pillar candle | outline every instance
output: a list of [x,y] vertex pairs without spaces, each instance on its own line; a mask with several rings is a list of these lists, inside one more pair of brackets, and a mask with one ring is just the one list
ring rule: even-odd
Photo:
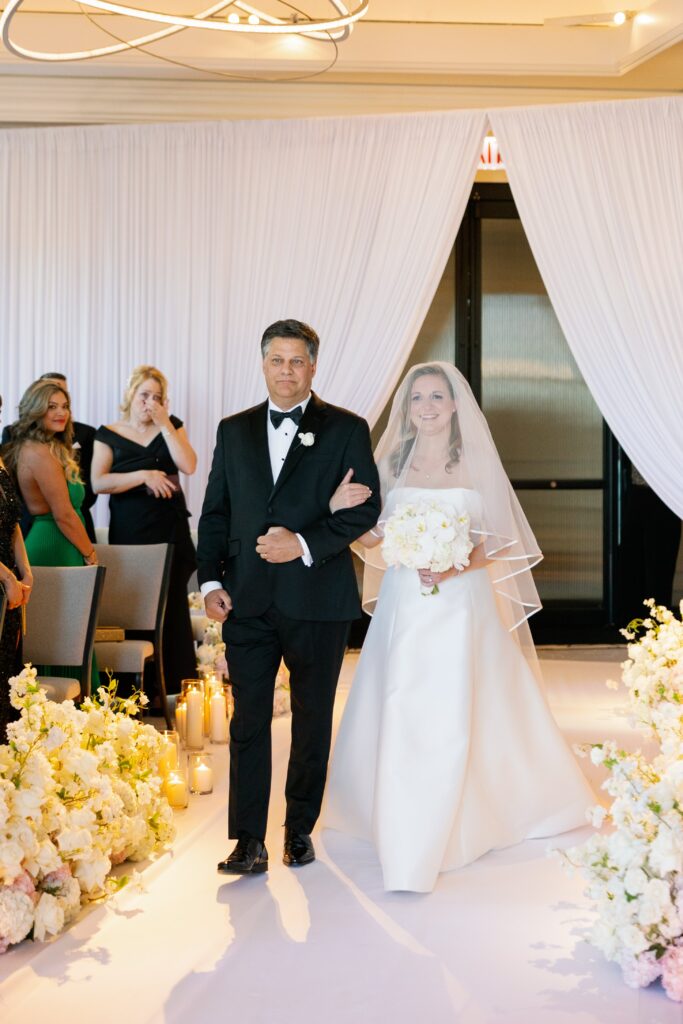
[[186,737],[186,704],[176,704],[175,721],[181,743],[185,743]]
[[195,749],[202,749],[203,743],[204,703],[203,694],[198,690],[189,690],[186,695],[186,705],[187,709],[186,720],[186,744],[188,748]]
[[189,798],[187,782],[184,775],[181,772],[171,771],[168,776],[165,785],[166,796],[171,807],[175,809],[182,809],[187,807]]
[[200,763],[192,766],[191,784],[191,788],[193,792],[201,794],[206,794],[211,792],[213,788],[213,773],[211,767],[205,764]]
[[227,709],[225,697],[222,692],[214,692],[211,697],[210,724],[210,741],[213,743],[225,743],[228,739],[228,728]]

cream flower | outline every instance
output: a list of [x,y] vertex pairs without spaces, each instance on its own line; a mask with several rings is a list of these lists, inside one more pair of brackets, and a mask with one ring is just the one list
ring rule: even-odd
[[35,911],[34,932],[34,938],[39,941],[43,941],[47,935],[56,935],[63,929],[65,916],[64,911],[59,902],[54,896],[44,892],[41,896]]
[[16,944],[26,937],[33,926],[34,914],[34,907],[32,899],[25,893],[15,889],[0,887],[0,951],[4,951],[8,945]]

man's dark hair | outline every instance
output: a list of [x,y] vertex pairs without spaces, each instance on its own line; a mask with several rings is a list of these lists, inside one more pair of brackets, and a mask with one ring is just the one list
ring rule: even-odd
[[67,379],[66,375],[60,372],[49,372],[41,375],[39,379],[41,380],[54,379],[64,381],[68,380]]
[[306,345],[311,362],[315,363],[317,359],[319,346],[319,338],[317,334],[308,324],[292,319],[288,319],[275,322],[266,329],[261,340],[261,346],[262,358],[266,357],[270,344],[274,338],[290,338],[302,340]]

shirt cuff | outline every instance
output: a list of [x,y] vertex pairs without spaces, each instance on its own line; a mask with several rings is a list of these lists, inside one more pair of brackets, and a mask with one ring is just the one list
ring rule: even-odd
[[301,557],[303,562],[306,567],[310,567],[313,563],[313,559],[308,546],[306,542],[302,536],[297,533],[296,536],[300,543],[303,550],[303,553]]
[[223,589],[222,584],[218,581],[208,581],[201,585],[200,590],[201,595],[204,600],[208,594],[214,590]]

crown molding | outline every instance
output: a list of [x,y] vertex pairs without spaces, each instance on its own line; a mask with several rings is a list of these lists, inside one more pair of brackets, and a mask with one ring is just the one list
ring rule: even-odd
[[501,85],[480,87],[475,85],[403,85],[323,82],[290,84],[230,83],[163,79],[8,75],[0,77],[0,122],[8,126],[110,124],[344,116],[471,108],[495,107],[638,98],[671,95],[671,91],[598,88],[562,88]]

